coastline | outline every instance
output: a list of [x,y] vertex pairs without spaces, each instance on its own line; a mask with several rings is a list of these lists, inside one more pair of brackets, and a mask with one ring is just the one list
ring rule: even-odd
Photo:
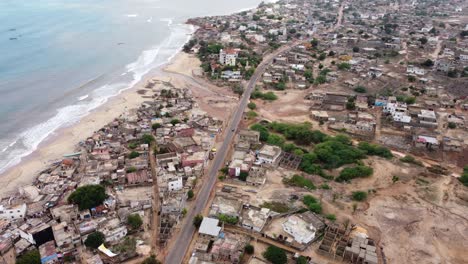
[[[60,128],[52,133],[47,139],[40,143],[36,150],[24,158],[17,164],[9,168],[0,175],[0,197],[5,198],[17,192],[20,187],[32,184],[35,179],[41,171],[45,169],[54,161],[63,159],[63,155],[74,152],[77,145],[80,141],[84,140],[98,130],[122,114],[127,110],[138,108],[144,101],[148,100],[145,95],[137,92],[142,89],[149,90],[143,87],[151,80],[163,80],[167,79],[164,69],[178,59],[183,51],[180,48],[170,59],[169,61],[153,69],[142,78],[137,84],[130,88],[123,90],[117,95],[112,97],[105,103],[95,109],[75,123],[70,126]],[[182,73],[185,69],[181,68]]]

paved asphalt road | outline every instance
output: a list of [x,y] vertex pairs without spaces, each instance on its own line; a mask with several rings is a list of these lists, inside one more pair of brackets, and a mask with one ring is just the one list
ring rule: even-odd
[[213,162],[211,169],[208,174],[200,191],[197,195],[194,207],[189,208],[184,225],[183,225],[175,243],[168,254],[164,263],[171,264],[181,264],[191,241],[195,228],[192,223],[192,219],[198,214],[199,214],[206,205],[217,178],[218,172],[222,167],[229,147],[233,140],[238,126],[241,120],[244,111],[249,101],[250,96],[255,87],[256,83],[266,68],[273,60],[277,55],[289,49],[298,44],[299,43],[292,43],[277,50],[271,54],[267,55],[262,63],[257,68],[254,74],[248,83],[242,97],[241,97],[239,105],[231,119],[231,121],[225,132],[225,138],[222,145],[218,150]]

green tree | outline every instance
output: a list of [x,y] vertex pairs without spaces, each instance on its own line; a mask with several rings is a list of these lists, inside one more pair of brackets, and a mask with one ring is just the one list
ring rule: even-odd
[[247,181],[246,180],[249,175],[248,172],[240,172],[239,176],[239,180],[243,181]]
[[194,193],[192,189],[190,189],[187,193],[188,199],[192,199],[194,197]]
[[335,220],[336,222],[336,216],[333,214],[327,214],[325,217],[329,220],[334,222]]
[[249,244],[245,246],[245,253],[250,254],[248,255],[252,255],[254,252],[254,246],[250,244]]
[[339,64],[337,65],[339,66],[337,66],[339,70],[347,70],[351,69],[351,65],[348,63],[344,62]]
[[338,183],[339,182],[349,181],[355,178],[362,177],[368,177],[372,175],[373,173],[373,169],[369,167],[358,165],[360,166],[346,168],[341,171],[339,176],[335,179]]
[[17,264],[41,264],[41,259],[39,251],[36,249],[29,251],[17,258],[16,263]]
[[263,257],[269,261],[273,264],[286,264],[287,262],[287,257],[286,252],[282,249],[275,246],[269,246],[265,252],[263,252]]
[[361,86],[357,86],[354,90],[355,92],[360,93],[366,93],[367,91],[365,87]]
[[451,129],[455,129],[456,128],[456,124],[452,122],[449,122],[448,124],[448,128]]
[[98,231],[95,232],[90,234],[86,239],[84,243],[86,247],[96,249],[102,244],[105,242],[105,238],[104,234]]
[[459,180],[463,185],[468,187],[468,166],[465,166],[463,172],[463,174],[458,178]]
[[356,201],[362,201],[366,199],[367,199],[367,193],[362,191],[356,191],[352,193],[352,199]]
[[68,198],[69,203],[77,204],[80,210],[90,209],[97,206],[102,204],[107,197],[105,189],[102,185],[86,185],[76,189]]
[[158,260],[157,260],[155,255],[152,255],[148,257],[140,264],[163,264]]
[[260,132],[260,140],[263,141],[267,141],[269,137],[269,134],[268,129],[260,124],[255,124],[251,126],[251,130],[257,131]]
[[203,216],[199,214],[197,214],[193,219],[193,225],[197,228],[199,228],[203,220]]
[[154,141],[155,141],[154,137],[152,135],[148,134],[144,134],[141,139],[141,140],[144,144],[148,144],[149,145]]
[[307,264],[308,262],[307,258],[303,256],[299,256],[296,261],[296,264]]
[[252,102],[249,102],[251,103],[247,103],[249,104],[247,105],[249,109],[254,110],[256,109],[256,104]]
[[127,223],[131,228],[135,230],[140,228],[142,226],[143,222],[140,215],[138,214],[130,214],[127,219]]
[[178,119],[173,119],[169,122],[173,125],[175,125],[180,123],[180,120]]
[[140,153],[136,151],[132,151],[128,156],[129,159],[133,159],[139,157],[140,155]]
[[159,123],[154,123],[153,125],[152,123],[152,128],[153,130],[157,130],[159,128],[163,126]]

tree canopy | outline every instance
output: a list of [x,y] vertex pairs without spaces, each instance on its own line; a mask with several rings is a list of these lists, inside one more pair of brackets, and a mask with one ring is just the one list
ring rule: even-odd
[[133,229],[138,229],[142,226],[143,222],[140,215],[138,214],[130,214],[127,219],[127,222],[129,226]]
[[17,258],[16,263],[17,264],[41,264],[41,259],[39,251],[36,249],[35,249],[27,252],[21,256]]
[[282,249],[275,246],[269,246],[265,252],[263,252],[263,257],[269,261],[274,264],[286,264],[287,262],[287,257],[286,252]]
[[84,243],[86,247],[90,247],[91,248],[96,249],[102,244],[105,242],[105,238],[104,234],[98,231],[95,232],[90,234],[86,239]]
[[102,185],[86,185],[76,189],[68,198],[69,203],[77,204],[80,210],[90,209],[97,206],[102,204],[107,197],[105,189]]

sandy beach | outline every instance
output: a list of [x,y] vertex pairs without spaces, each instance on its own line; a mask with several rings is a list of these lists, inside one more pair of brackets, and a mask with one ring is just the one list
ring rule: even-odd
[[[201,109],[220,119],[224,119],[228,117],[230,109],[235,106],[237,97],[227,89],[209,84],[200,79],[195,79],[191,77],[198,74],[200,61],[193,56],[180,52],[167,64],[152,71],[139,83],[133,87],[112,98],[106,103],[83,118],[77,123],[71,126],[60,129],[39,145],[38,149],[24,159],[17,165],[0,175],[0,198],[8,197],[18,191],[20,187],[30,185],[42,170],[46,169],[51,162],[62,159],[64,154],[74,152],[76,146],[80,141],[84,140],[105,125],[122,114],[127,110],[139,107],[147,98],[139,92],[150,80],[157,80],[170,82],[177,87],[184,86],[191,88],[194,97]],[[152,89],[157,89],[161,85],[157,85]]]

